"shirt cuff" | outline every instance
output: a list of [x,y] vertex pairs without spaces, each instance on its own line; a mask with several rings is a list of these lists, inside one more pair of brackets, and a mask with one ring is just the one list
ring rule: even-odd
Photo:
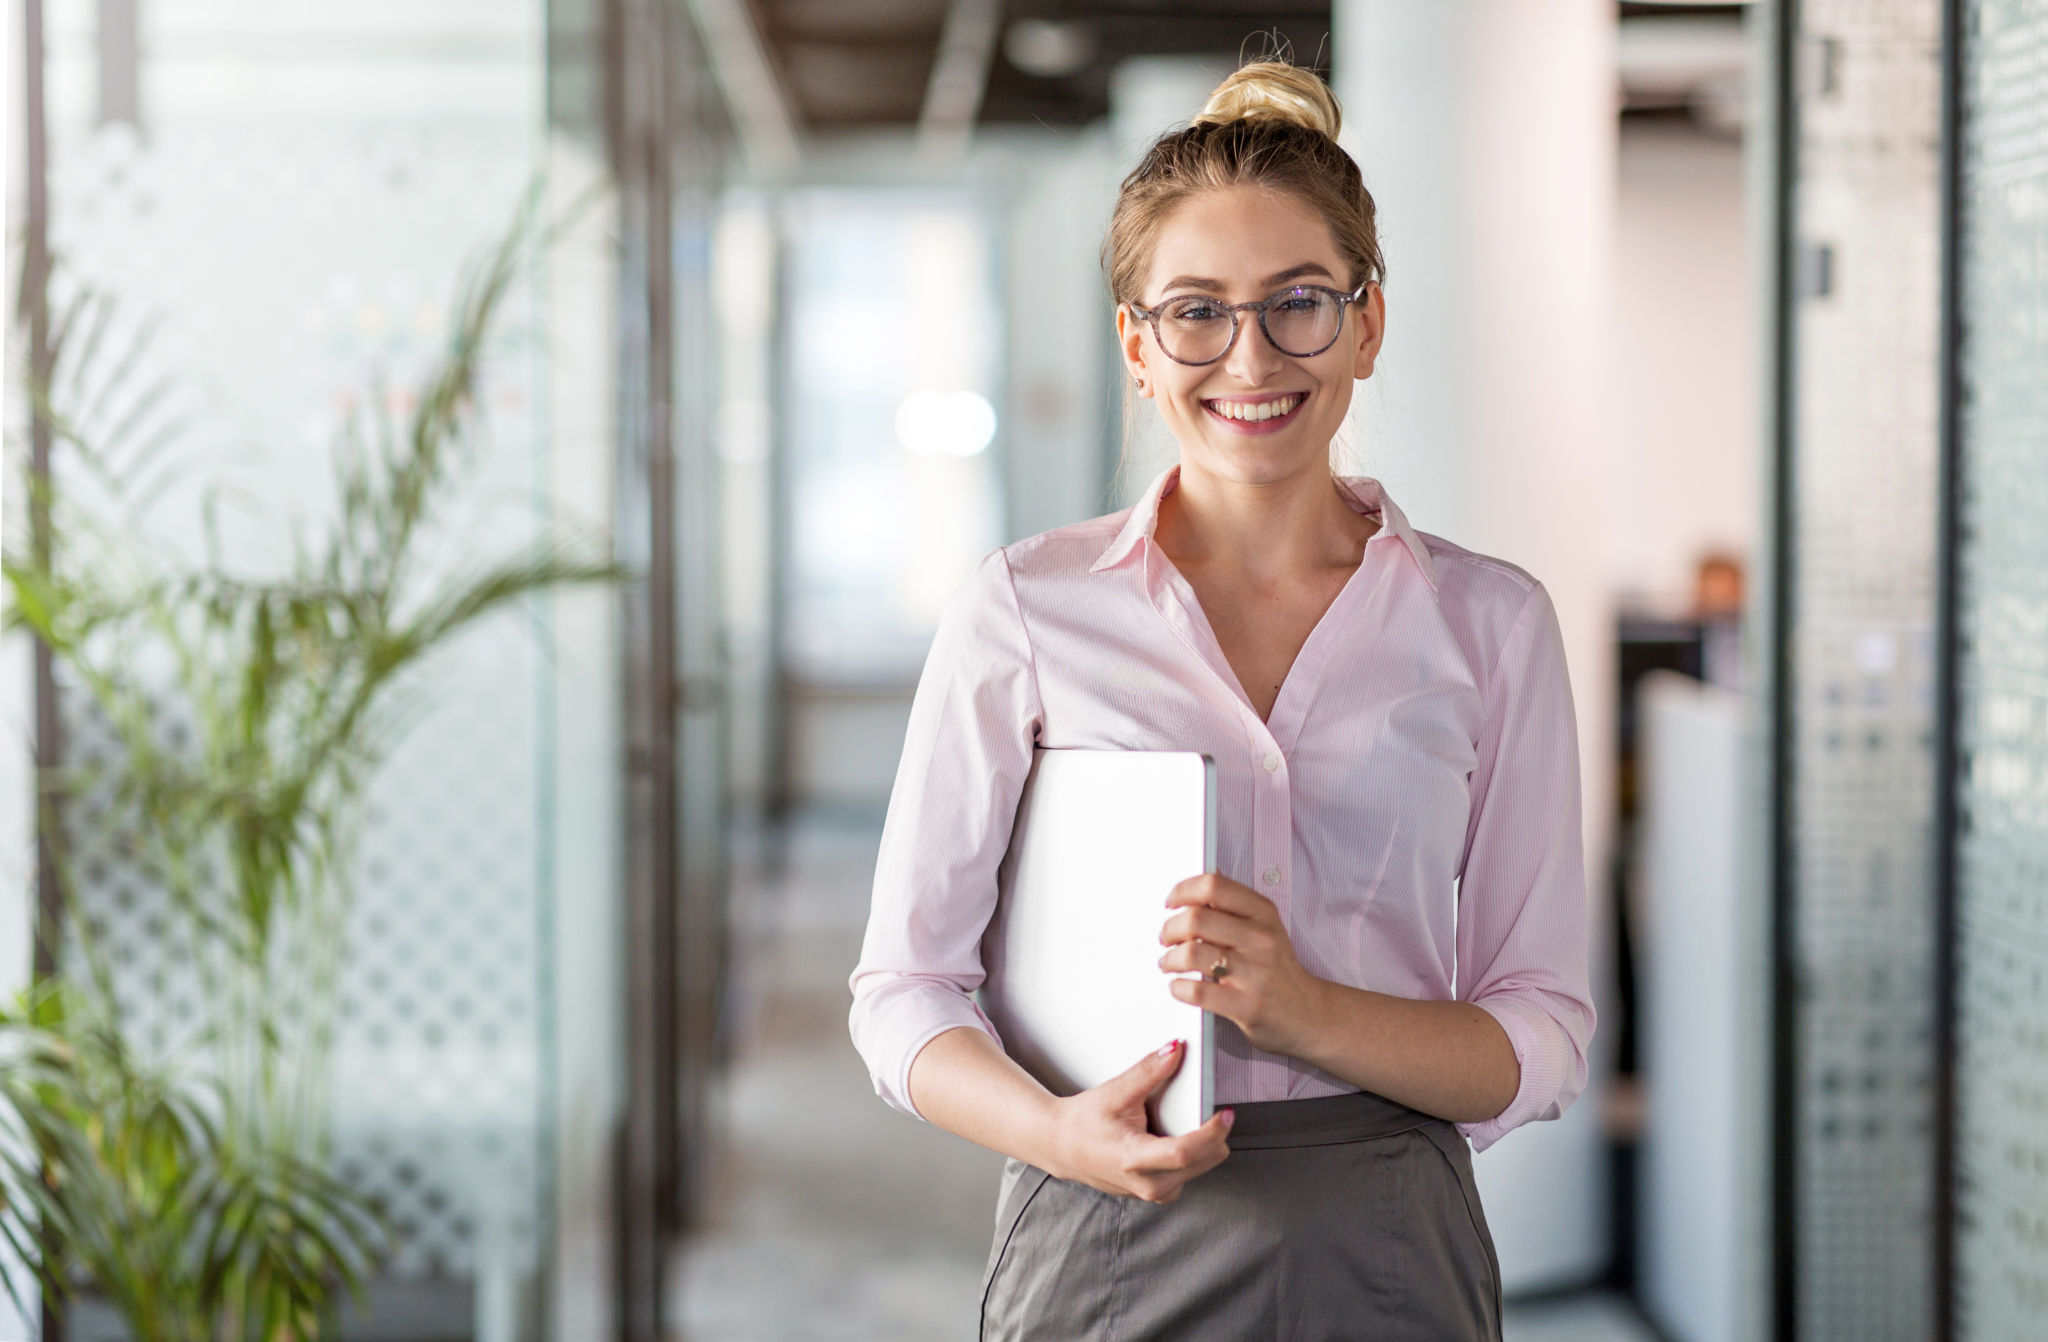
[[895,1109],[923,1120],[911,1099],[909,1073],[918,1054],[933,1038],[954,1028],[967,1027],[981,1030],[1000,1046],[1000,1035],[972,999],[949,984],[900,980],[855,1002],[850,1026],[857,1047],[867,1062],[876,1092]]
[[1512,1130],[1531,1120],[1557,1118],[1585,1085],[1585,1066],[1564,1027],[1542,1010],[1513,995],[1505,994],[1473,1003],[1495,1018],[1507,1035],[1521,1069],[1516,1094],[1500,1114],[1483,1122],[1456,1125],[1476,1153],[1484,1150]]

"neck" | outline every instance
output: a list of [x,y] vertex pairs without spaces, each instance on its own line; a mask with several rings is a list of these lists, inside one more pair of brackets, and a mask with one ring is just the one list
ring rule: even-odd
[[1284,478],[1252,483],[1221,477],[1183,458],[1177,487],[1162,500],[1155,539],[1178,566],[1233,571],[1252,577],[1278,577],[1336,566],[1356,566],[1376,524],[1354,511],[1341,494],[1328,468],[1320,463]]

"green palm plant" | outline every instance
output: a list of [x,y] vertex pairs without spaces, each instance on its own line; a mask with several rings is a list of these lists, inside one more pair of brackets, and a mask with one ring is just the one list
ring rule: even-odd
[[359,1291],[382,1237],[372,1211],[314,1162],[271,1145],[238,1141],[219,1120],[229,1101],[218,1085],[145,1063],[112,1020],[96,1011],[91,998],[54,981],[0,1014],[0,1104],[6,1117],[0,1149],[0,1237],[19,1258],[42,1264],[50,1292],[57,1299],[76,1284],[89,1284],[117,1307],[137,1342],[216,1342],[316,1337],[336,1287]]
[[[116,749],[102,769],[60,777],[41,811],[38,841],[54,845],[75,905],[77,855],[88,843],[144,871],[173,911],[207,994],[202,1021],[176,1084],[136,1060],[111,972],[82,917],[70,918],[66,1007],[0,1018],[10,1076],[0,1094],[33,1153],[5,1167],[5,1214],[24,1218],[9,1229],[35,1241],[52,1287],[80,1277],[120,1305],[139,1337],[213,1335],[146,1331],[130,1304],[211,1281],[219,1336],[304,1339],[316,1331],[322,1293],[367,1262],[367,1209],[324,1176],[336,982],[349,903],[348,857],[366,786],[417,708],[419,667],[467,630],[547,589],[621,578],[601,538],[552,529],[519,550],[446,564],[427,553],[461,487],[496,318],[538,235],[536,189],[515,226],[460,287],[449,341],[402,421],[381,395],[350,417],[333,458],[334,513],[329,526],[296,536],[283,574],[251,579],[223,562],[207,494],[204,560],[181,562],[135,543],[133,481],[149,479],[167,436],[148,431],[162,394],[152,385],[113,408],[66,406],[64,388],[119,388],[140,357],[106,340],[108,300],[84,294],[57,321],[52,376],[27,391],[65,455],[54,479],[75,470],[95,498],[89,507],[44,477],[25,480],[31,502],[47,511],[56,542],[41,549],[10,543],[3,552],[9,623],[44,640]],[[125,1209],[154,1200],[237,1221],[241,1257],[218,1269],[191,1254],[195,1229],[154,1237],[146,1266],[134,1268],[95,1245],[139,1243],[116,1228]],[[89,825],[60,818],[59,798],[96,797]],[[66,364],[109,357],[114,371],[95,379]],[[94,442],[83,420],[114,425],[113,441]],[[153,1279],[148,1292],[121,1284],[134,1271]],[[46,1171],[98,1171],[34,1181],[38,1160]]]

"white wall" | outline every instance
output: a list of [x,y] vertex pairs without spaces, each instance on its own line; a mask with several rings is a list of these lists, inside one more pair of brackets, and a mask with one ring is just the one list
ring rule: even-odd
[[1624,122],[1618,145],[1615,244],[1615,335],[1610,392],[1614,413],[1607,468],[1608,505],[1601,516],[1609,581],[1618,594],[1661,608],[1684,606],[1698,555],[1714,547],[1750,555],[1759,523],[1754,354],[1758,329],[1750,267],[1742,145],[1738,140],[1705,135],[1680,122]]

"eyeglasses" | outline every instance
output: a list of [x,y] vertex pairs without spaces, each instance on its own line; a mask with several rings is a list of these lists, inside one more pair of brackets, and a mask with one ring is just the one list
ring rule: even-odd
[[1184,365],[1199,366],[1216,362],[1227,354],[1238,338],[1242,312],[1257,311],[1259,325],[1266,338],[1280,353],[1297,358],[1314,357],[1332,346],[1342,331],[1345,308],[1359,300],[1369,285],[1369,280],[1348,294],[1322,285],[1289,286],[1260,301],[1228,305],[1212,297],[1193,295],[1171,297],[1150,310],[1135,303],[1127,304],[1134,315],[1150,324],[1157,342],[1168,357]]

